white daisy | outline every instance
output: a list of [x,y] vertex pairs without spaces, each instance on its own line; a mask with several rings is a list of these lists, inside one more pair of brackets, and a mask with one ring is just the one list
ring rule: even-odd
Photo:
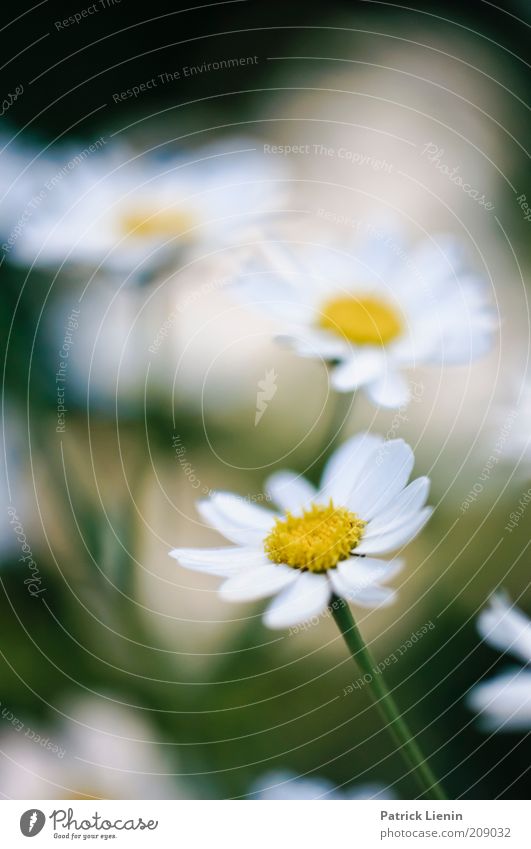
[[374,404],[394,408],[406,404],[411,396],[408,384],[401,372],[406,368],[427,364],[466,364],[489,349],[495,324],[493,312],[488,304],[483,280],[465,269],[459,247],[452,239],[440,237],[437,243],[424,242],[408,254],[396,239],[381,234],[358,247],[349,243],[334,249],[309,243],[291,245],[271,242],[260,246],[266,261],[253,258],[239,278],[237,289],[243,298],[272,313],[279,327],[277,338],[288,343],[300,356],[321,359],[331,367],[331,384],[341,393],[364,387]]
[[325,611],[334,594],[366,608],[390,604],[395,598],[395,591],[379,585],[397,574],[403,564],[401,560],[384,561],[381,556],[402,547],[418,533],[430,516],[431,508],[424,506],[428,495],[429,479],[422,477],[407,485],[414,463],[413,451],[403,440],[384,441],[381,437],[363,433],[351,438],[337,449],[326,465],[319,490],[295,472],[283,471],[273,474],[266,483],[266,490],[281,512],[273,512],[229,493],[220,492],[197,504],[202,518],[235,545],[230,547],[207,549],[178,548],[170,552],[183,566],[226,578],[219,592],[224,600],[247,602],[276,595],[264,614],[264,623],[270,628],[284,628],[310,619]]
[[241,227],[257,216],[276,209],[280,203],[278,178],[285,172],[276,164],[268,164],[256,151],[256,142],[240,138],[222,145],[212,145],[198,150],[160,155],[152,153],[140,154],[127,147],[112,142],[80,159],[79,149],[63,148],[48,164],[48,183],[51,187],[43,204],[32,214],[14,248],[14,259],[20,262],[56,267],[63,263],[84,265],[93,269],[100,266],[115,273],[149,274],[165,265],[176,255],[182,258],[183,249],[193,249],[200,254],[230,242]]
[[[104,277],[88,288],[80,300],[73,300],[73,288],[51,300],[44,322],[44,329],[50,351],[58,348],[57,340],[63,340],[68,333],[66,366],[59,374],[62,379],[58,385],[64,390],[66,407],[83,407],[88,404],[107,413],[116,414],[116,404],[125,415],[143,406],[146,376],[149,372],[149,357],[148,346],[167,315],[158,309],[158,302],[149,299],[148,289],[136,286],[122,286],[117,293],[111,280]],[[69,331],[69,320],[74,305],[79,312],[75,318],[74,330]],[[167,382],[171,387],[171,381],[166,373]]]
[[66,716],[58,726],[45,727],[29,724],[4,707],[3,728],[0,738],[0,797],[15,799],[82,799],[87,798],[158,799],[187,798],[183,783],[174,778],[172,766],[152,729],[130,710],[117,704],[90,697],[63,706]]
[[337,789],[332,782],[323,777],[313,778],[302,777],[290,771],[279,770],[266,773],[254,783],[251,795],[261,800],[360,800],[376,799],[380,800],[393,799],[394,795],[389,788],[375,783],[355,785],[349,788],[343,788]]
[[496,649],[511,653],[527,665],[523,667],[513,667],[474,687],[468,699],[469,708],[480,714],[484,728],[508,731],[531,729],[531,669],[526,667],[531,663],[531,622],[528,617],[501,595],[497,595],[492,598],[490,607],[483,611],[478,618],[478,629],[483,639]]
[[17,246],[29,222],[42,204],[47,194],[45,187],[46,175],[50,172],[46,162],[40,161],[33,146],[20,142],[15,133],[11,136],[6,133],[0,133],[0,183],[2,187],[0,191],[0,233],[1,243],[0,248],[3,256],[11,258],[16,252]]

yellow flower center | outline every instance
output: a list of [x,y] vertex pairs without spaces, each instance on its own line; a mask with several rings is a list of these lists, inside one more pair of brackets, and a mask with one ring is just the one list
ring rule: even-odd
[[320,327],[331,330],[358,345],[384,345],[396,338],[402,331],[402,319],[395,307],[382,299],[372,296],[356,297],[352,295],[348,295],[330,299],[322,305],[318,321]]
[[307,509],[303,510],[302,516],[295,516],[286,511],[285,518],[276,520],[275,525],[264,541],[265,550],[270,560],[305,571],[324,572],[337,566],[338,562],[348,558],[360,540],[366,523],[354,513],[342,507],[335,508],[331,499],[328,506],[313,504]]
[[151,208],[144,208],[129,212],[122,216],[120,223],[120,228],[123,233],[138,239],[162,237],[170,237],[188,230],[196,224],[195,219],[191,214],[183,210],[159,210]]

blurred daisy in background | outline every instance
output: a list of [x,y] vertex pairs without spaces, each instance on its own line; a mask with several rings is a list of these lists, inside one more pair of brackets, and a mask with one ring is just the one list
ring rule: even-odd
[[39,158],[38,151],[33,145],[20,141],[14,131],[12,135],[5,133],[0,134],[0,177],[2,188],[0,195],[0,234],[2,242],[1,248],[4,256],[15,257],[24,233],[30,221],[37,213],[47,194],[45,183],[51,172],[48,157]]
[[281,184],[285,171],[283,164],[264,159],[257,152],[256,142],[241,138],[184,152],[159,154],[152,152],[140,153],[118,142],[101,139],[83,150],[66,148],[55,153],[48,163],[47,190],[45,200],[29,219],[14,249],[14,259],[20,263],[56,268],[64,263],[141,278],[165,267],[177,257],[181,262],[190,248],[201,256],[233,242],[239,229],[250,216],[260,216],[280,209],[283,196]]
[[271,628],[289,627],[322,614],[332,599],[333,594],[364,607],[372,608],[393,603],[395,591],[379,585],[395,576],[402,567],[401,559],[383,560],[381,556],[400,548],[413,539],[431,516],[431,508],[425,506],[430,481],[424,476],[407,485],[414,463],[413,451],[403,440],[384,441],[381,437],[363,433],[351,438],[336,450],[326,465],[319,490],[295,472],[285,471],[274,473],[265,483],[268,495],[282,510],[275,513],[232,494],[220,492],[197,504],[203,519],[236,546],[208,549],[178,548],[169,553],[185,567],[226,578],[220,589],[220,596],[227,601],[248,602],[277,595],[264,614],[264,623]]
[[449,236],[423,242],[409,252],[393,234],[375,231],[374,236],[357,245],[350,239],[336,249],[316,244],[263,243],[260,247],[263,257],[250,260],[239,278],[237,290],[245,300],[270,313],[277,325],[277,338],[289,344],[300,356],[320,359],[330,365],[332,386],[341,393],[363,388],[375,404],[395,409],[408,403],[411,392],[402,370],[426,364],[467,364],[490,349],[496,321],[488,301],[485,282],[465,266],[460,245]]
[[[158,285],[158,278],[151,287],[120,285],[106,276],[99,277],[86,288],[69,279],[51,299],[43,321],[43,361],[53,365],[53,376],[58,372],[64,340],[68,336],[68,356],[65,371],[65,397],[71,409],[90,407],[108,415],[138,415],[146,402],[151,408],[166,409],[172,398],[182,414],[215,411],[215,415],[241,413],[255,399],[257,374],[263,369],[263,359],[279,352],[271,344],[269,330],[265,322],[251,319],[224,294],[231,279],[214,273],[209,263],[199,263],[185,273],[172,275]],[[68,324],[74,309],[77,326],[69,332]]]
[[125,707],[90,697],[66,706],[65,713],[70,719],[62,719],[60,726],[34,728],[22,722],[7,709],[3,722],[12,726],[0,736],[0,793],[4,798],[23,799],[83,799],[87,798],[156,799],[187,798],[183,782],[173,776],[171,766],[153,730]]
[[253,797],[262,800],[288,800],[292,801],[325,799],[330,800],[363,800],[372,799],[387,800],[395,798],[391,790],[385,786],[374,783],[361,784],[345,788],[336,789],[335,785],[326,778],[308,778],[289,771],[278,770],[266,773],[254,782],[251,793]]
[[478,622],[478,629],[483,639],[495,649],[512,654],[527,666],[521,667],[513,667],[474,687],[468,699],[469,707],[480,715],[482,724],[485,729],[507,731],[526,730],[531,728],[531,669],[527,668],[531,661],[531,622],[525,614],[510,603],[505,596],[498,594],[492,598],[490,606],[479,615]]
[[[44,324],[48,349],[59,352],[65,349],[64,338],[68,340],[64,385],[69,406],[85,407],[89,404],[114,415],[118,404],[120,412],[126,413],[143,402],[146,376],[149,362],[148,347],[158,325],[163,321],[164,313],[157,317],[154,309],[146,309],[147,299],[143,287],[121,286],[118,291],[106,277],[92,283],[84,292],[82,298],[74,297],[77,293],[72,285],[70,292],[63,291],[55,297],[47,312]],[[69,317],[75,315],[75,327],[69,331]],[[62,356],[57,352],[55,361],[57,370]]]

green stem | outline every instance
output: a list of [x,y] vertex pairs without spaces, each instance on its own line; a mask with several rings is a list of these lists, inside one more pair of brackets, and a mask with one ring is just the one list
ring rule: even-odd
[[416,741],[410,731],[380,674],[375,674],[376,664],[355,622],[348,605],[339,597],[333,596],[330,606],[330,610],[337,625],[354,660],[364,674],[370,676],[370,685],[375,703],[403,757],[411,768],[421,790],[430,798],[443,800],[447,798]]

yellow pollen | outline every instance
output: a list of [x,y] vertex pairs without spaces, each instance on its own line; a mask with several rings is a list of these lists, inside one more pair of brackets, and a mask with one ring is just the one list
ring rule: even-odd
[[120,222],[120,228],[122,232],[135,238],[145,238],[168,237],[179,234],[190,229],[196,223],[192,215],[182,210],[158,210],[151,208],[145,208],[125,213]]
[[282,563],[304,571],[324,572],[337,566],[338,562],[349,557],[352,551],[361,539],[366,522],[360,520],[356,514],[342,507],[335,508],[331,499],[328,506],[313,504],[308,509],[304,509],[302,516],[295,516],[286,511],[285,518],[276,520],[275,525],[264,541],[265,550],[270,560],[276,563]]
[[402,320],[396,308],[382,299],[372,296],[357,297],[353,296],[342,296],[326,301],[321,307],[318,322],[321,327],[332,331],[359,345],[384,345],[399,336],[402,330]]

